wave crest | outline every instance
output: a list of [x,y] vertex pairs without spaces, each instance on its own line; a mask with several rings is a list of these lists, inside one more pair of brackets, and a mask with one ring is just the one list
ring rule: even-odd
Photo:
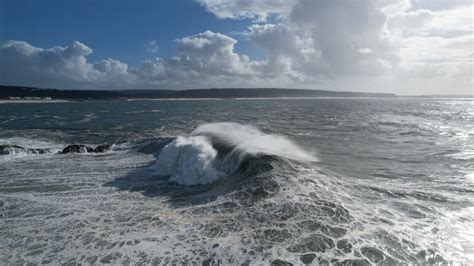
[[208,136],[219,142],[228,144],[234,147],[234,149],[242,151],[242,152],[255,155],[260,154],[274,155],[300,161],[318,161],[317,157],[313,154],[303,149],[289,139],[281,135],[269,134],[264,133],[254,126],[228,122],[216,123],[205,124],[198,127],[192,132],[192,135],[199,135]]
[[204,184],[211,183],[226,174],[214,168],[214,162],[217,156],[217,152],[213,147],[206,137],[198,136],[193,137],[179,137],[164,147],[158,156],[156,165],[154,166],[155,174],[162,175],[171,175],[170,180],[183,185]]
[[155,174],[160,175],[171,176],[170,180],[179,184],[186,185],[206,184],[211,183],[222,177],[230,174],[239,169],[242,162],[245,158],[254,157],[261,155],[271,155],[299,161],[317,161],[315,155],[305,151],[292,141],[283,136],[266,134],[253,126],[227,122],[225,123],[213,123],[201,125],[194,130],[189,137],[178,137],[170,143],[165,146],[158,155],[156,163],[152,168]]

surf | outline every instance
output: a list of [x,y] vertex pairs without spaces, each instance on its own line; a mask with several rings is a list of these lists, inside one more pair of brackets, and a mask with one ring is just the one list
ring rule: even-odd
[[314,153],[305,150],[291,140],[283,136],[265,133],[253,126],[230,122],[201,124],[188,136],[179,136],[164,147],[159,153],[155,164],[151,168],[155,175],[170,176],[169,180],[184,185],[209,184],[238,170],[244,160],[265,155],[275,156],[297,161],[308,162],[314,162],[319,161]]

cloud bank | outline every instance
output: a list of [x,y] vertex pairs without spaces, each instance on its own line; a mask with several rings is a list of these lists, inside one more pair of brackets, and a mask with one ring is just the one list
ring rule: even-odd
[[[288,87],[370,91],[391,91],[403,94],[472,94],[474,45],[473,40],[473,5],[471,1],[379,0],[350,0],[316,1],[312,0],[272,1],[223,0],[219,1],[197,0],[205,9],[222,19],[251,19],[247,30],[239,35],[266,54],[264,60],[253,60],[246,55],[235,52],[237,40],[225,34],[207,31],[175,40],[177,54],[172,58],[155,57],[135,67],[111,58],[91,63],[87,57],[94,51],[85,44],[77,41],[65,47],[59,46],[48,48],[36,47],[25,41],[7,41],[0,44],[0,83],[47,87],[82,89],[112,88],[117,89],[146,88],[177,89],[215,87]],[[160,50],[157,41],[152,41],[144,46],[150,54],[155,54]]]

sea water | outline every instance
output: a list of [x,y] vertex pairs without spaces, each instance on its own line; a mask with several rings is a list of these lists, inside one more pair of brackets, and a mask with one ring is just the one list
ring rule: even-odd
[[[20,146],[26,149],[47,149],[42,155],[11,148],[0,155],[0,262],[7,264],[37,263],[188,264],[258,265],[313,264],[467,264],[474,264],[474,105],[470,99],[370,99],[327,99],[179,100],[0,104],[0,144],[4,147]],[[72,144],[90,145],[111,144],[111,150],[105,153],[58,154],[65,147]]]

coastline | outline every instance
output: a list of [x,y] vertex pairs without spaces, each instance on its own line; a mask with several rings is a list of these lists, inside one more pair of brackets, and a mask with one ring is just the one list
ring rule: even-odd
[[56,103],[67,102],[71,102],[68,100],[48,100],[16,100],[0,99],[0,104],[18,103]]
[[[86,99],[74,100],[58,99],[44,100],[36,99],[32,100],[22,99],[0,99],[0,104],[42,103],[55,103],[78,102],[101,101],[209,101],[232,100],[295,100],[338,99],[394,99],[394,98],[380,97],[356,97],[346,96],[348,97],[340,96],[321,96],[319,97],[234,97],[212,98],[206,97],[200,98],[196,97],[188,98],[125,98],[103,99]],[[472,101],[474,97],[454,97],[450,96],[442,97],[444,96],[432,97],[408,96],[400,96],[395,98],[402,99],[418,99],[422,98],[427,99],[452,99]]]

